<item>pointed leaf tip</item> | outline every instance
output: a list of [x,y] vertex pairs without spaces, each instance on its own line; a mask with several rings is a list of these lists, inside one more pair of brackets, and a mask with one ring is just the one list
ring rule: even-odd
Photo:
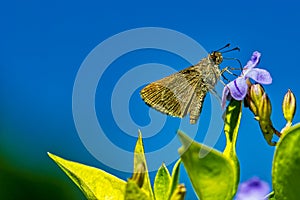
[[138,132],[138,137],[135,148],[134,153],[134,173],[136,173],[139,165],[142,163],[144,166],[145,167],[144,180],[143,184],[141,188],[144,193],[152,199],[154,199],[154,197],[151,185],[150,179],[149,177],[147,164],[146,159],[144,152],[144,147],[143,143],[142,134],[140,130]]
[[165,200],[168,195],[171,179],[171,177],[167,168],[164,163],[163,163],[157,172],[156,177],[155,175],[154,186],[154,191],[155,199],[158,200]]
[[169,193],[169,197],[170,199],[173,194],[175,190],[179,184],[179,177],[180,169],[181,159],[179,158],[177,162],[175,164],[172,170],[171,182],[170,184]]
[[120,199],[124,198],[124,194],[126,185],[126,182],[102,170],[75,162],[66,160],[48,152],[49,157],[62,169],[77,186],[81,189],[85,196],[89,199]]

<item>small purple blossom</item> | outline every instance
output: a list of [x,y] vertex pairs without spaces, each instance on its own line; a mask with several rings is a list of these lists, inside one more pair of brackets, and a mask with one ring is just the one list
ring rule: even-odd
[[236,198],[235,200],[263,200],[266,195],[270,192],[270,188],[267,182],[261,180],[257,177],[253,177],[247,181],[242,183],[239,185],[239,189],[237,193]]
[[255,68],[258,64],[259,63],[261,54],[257,51],[255,51],[252,56],[251,58],[243,69],[242,74],[237,78],[226,85],[223,90],[222,99],[222,106],[224,109],[226,102],[226,101],[230,96],[237,100],[243,100],[247,94],[248,88],[246,81],[249,78],[253,79],[256,82],[262,84],[271,84],[272,80],[271,76],[269,72],[263,69]]

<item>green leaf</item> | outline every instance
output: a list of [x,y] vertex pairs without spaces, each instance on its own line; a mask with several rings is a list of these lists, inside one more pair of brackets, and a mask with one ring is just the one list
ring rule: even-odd
[[241,116],[241,101],[237,101],[233,99],[232,99],[229,104],[226,110],[224,124],[224,130],[226,137],[226,146],[224,152],[223,152],[225,156],[235,159],[236,157],[236,143]]
[[171,181],[169,191],[169,200],[177,187],[179,183],[179,173],[180,169],[181,159],[179,159],[175,164],[172,171]]
[[158,200],[167,200],[168,198],[168,194],[170,186],[171,178],[171,177],[168,170],[165,165],[166,164],[162,164],[162,165],[157,172],[154,182],[154,191],[155,199]]
[[142,136],[141,132],[139,131],[138,139],[135,147],[134,154],[134,173],[138,173],[139,171],[139,166],[142,164],[145,168],[144,181],[142,186],[141,189],[150,199],[154,200],[154,196],[152,191],[151,184],[149,176],[148,171],[146,160],[144,153],[144,149],[143,145]]
[[267,199],[272,200],[277,200],[275,199],[275,195],[274,191],[270,192],[266,197]]
[[126,182],[106,172],[96,168],[88,166],[78,163],[66,160],[50,153],[48,153],[49,157],[69,176],[72,180],[83,192],[87,198],[91,200],[114,199],[123,199],[126,186]]
[[136,182],[132,180],[128,180],[126,187],[125,200],[150,200],[150,199],[141,189],[137,184]]
[[298,200],[300,196],[300,192],[299,188],[300,182],[300,123],[286,130],[282,135],[278,143],[276,148],[273,162],[272,177],[273,190],[274,190],[276,199],[285,200]]
[[183,145],[179,150],[180,156],[181,154],[181,159],[192,183],[194,189],[196,193],[201,200],[232,200],[233,196],[232,192],[235,185],[235,175],[233,167],[232,161],[230,160],[220,152],[199,143],[195,142],[182,132],[179,130],[178,134]]
[[242,103],[243,102],[232,99],[229,104],[226,110],[224,129],[224,131],[226,138],[226,146],[224,150],[223,155],[230,159],[233,166],[234,172],[234,178],[235,186],[232,191],[232,194],[235,194],[237,190],[239,182],[240,171],[239,162],[236,153],[236,142],[238,134],[238,131],[240,123],[242,111],[241,112],[242,107]]

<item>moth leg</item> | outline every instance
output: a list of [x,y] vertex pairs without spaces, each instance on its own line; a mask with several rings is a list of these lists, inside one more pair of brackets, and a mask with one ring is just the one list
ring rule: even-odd
[[230,71],[230,70],[235,69],[237,68],[232,68],[228,66],[226,67],[225,68],[221,70],[221,74],[224,79],[223,74],[225,72],[226,72],[234,76],[238,77],[239,75],[236,74]]
[[239,59],[235,58],[226,58],[228,57],[222,59],[231,60],[236,60],[239,64],[241,72],[243,69],[242,65]]
[[222,101],[220,95],[218,95],[218,94],[214,88],[209,88],[209,92],[216,97],[220,104],[220,106]]
[[226,71],[228,71],[229,66],[228,66],[224,68],[223,68],[220,73],[221,75]]
[[[228,68],[230,67],[224,67],[226,68],[222,69],[220,73],[224,80],[227,80],[225,81],[230,82],[230,80],[226,77],[225,77],[224,73],[225,71],[229,71]],[[222,84],[227,85],[221,80],[220,80]],[[231,73],[231,72],[230,71],[230,73]]]
[[229,70],[242,70],[240,68],[228,67]]
[[[221,75],[225,81],[226,80],[227,82],[231,82],[230,81],[227,77],[226,78],[224,74],[221,74]],[[220,78],[221,83],[225,86],[226,85]]]
[[[220,81],[225,87],[226,85],[223,80],[220,79]],[[225,79],[226,78],[227,80],[225,81],[228,81],[228,79],[224,76],[225,77],[221,76]]]

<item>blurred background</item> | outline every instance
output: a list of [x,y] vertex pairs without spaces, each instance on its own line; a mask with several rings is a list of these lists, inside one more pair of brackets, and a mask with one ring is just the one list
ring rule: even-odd
[[[282,98],[289,88],[293,91],[296,97],[300,97],[299,76],[299,56],[300,32],[299,25],[300,15],[299,11],[300,5],[297,1],[193,1],[176,2],[172,1],[56,1],[12,1],[2,2],[0,9],[1,26],[0,39],[0,67],[1,71],[0,86],[1,99],[0,104],[0,199],[85,199],[80,191],[64,174],[46,154],[50,152],[65,158],[103,169],[125,180],[132,175],[112,169],[95,159],[82,144],[75,127],[72,114],[72,94],[74,81],[81,64],[86,57],[100,42],[120,32],[130,29],[149,26],[169,28],[185,34],[197,41],[208,51],[216,50],[228,42],[241,48],[241,52],[230,52],[230,56],[239,58],[244,65],[248,61],[253,51],[257,50],[263,53],[259,67],[267,69],[273,77],[273,83],[265,88],[271,100],[273,109],[272,118],[274,126],[280,130],[285,124],[281,109]],[[180,70],[190,65],[186,61],[171,54],[154,50],[134,52],[119,59],[110,66],[103,76],[102,87],[98,86],[96,96],[96,111],[106,116],[101,122],[112,141],[125,149],[132,150],[136,139],[125,135],[115,123],[109,109],[109,99],[114,85],[125,72],[135,65],[152,62],[162,63]],[[241,167],[241,181],[257,176],[271,184],[271,169],[274,147],[268,146],[264,140],[258,125],[250,111],[244,108],[237,145],[237,152]],[[133,120],[142,126],[147,125],[150,121],[148,114],[149,109],[139,97],[137,90],[133,95],[129,109]],[[168,124],[158,135],[157,143],[145,143],[145,150],[153,150],[175,135],[176,127]],[[182,167],[181,179],[187,186],[187,199],[194,199],[195,195]],[[200,123],[205,128],[210,113],[204,107]],[[224,136],[221,136],[215,147],[221,151],[224,147]],[[180,120],[167,117],[168,122],[176,124]],[[299,121],[299,112],[296,112],[294,123]],[[196,140],[201,141],[203,135],[197,133]],[[220,65],[224,68],[227,63]],[[152,180],[155,173],[151,173]]]

